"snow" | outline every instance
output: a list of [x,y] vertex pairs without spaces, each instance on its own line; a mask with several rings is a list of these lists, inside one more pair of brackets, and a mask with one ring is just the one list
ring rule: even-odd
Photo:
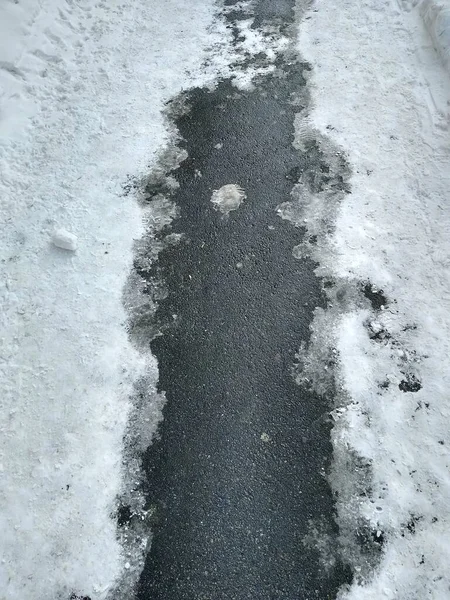
[[[164,399],[156,393],[157,363],[144,349],[147,332],[129,337],[125,324],[130,313],[143,315],[147,309],[137,281],[129,281],[134,246],[145,249],[142,234],[158,230],[174,216],[176,210],[162,197],[145,210],[138,204],[140,182],[146,181],[161,148],[176,138],[163,117],[164,102],[193,85],[213,85],[218,72],[233,76],[237,89],[252,89],[254,76],[274,69],[274,58],[289,42],[277,32],[251,29],[251,19],[239,21],[235,49],[229,47],[231,33],[215,15],[214,0],[138,0],[129,3],[55,0],[4,0],[0,8],[0,167],[2,269],[1,302],[0,531],[0,587],[4,600],[68,599],[71,594],[98,599],[110,597],[121,578],[132,584],[138,576],[147,541],[144,533],[139,541],[118,536],[114,517],[118,497],[128,498],[125,482],[136,473],[122,469],[133,451],[124,447],[123,437],[141,451],[147,446],[158,424]],[[318,273],[337,282],[336,301],[325,311],[317,311],[308,366],[322,372],[316,388],[326,394],[334,375],[322,366],[330,351],[338,362],[337,406],[332,413],[335,462],[330,481],[340,496],[338,509],[344,553],[358,575],[352,588],[341,592],[341,599],[440,599],[449,597],[450,521],[449,433],[450,257],[449,230],[450,80],[433,47],[448,61],[448,10],[444,1],[343,0],[337,5],[317,1],[301,24],[299,49],[314,67],[310,78],[314,107],[311,114],[298,116],[296,145],[301,148],[318,131],[334,173],[348,157],[352,171],[350,191],[334,206],[326,194],[316,196],[293,190],[300,207],[293,215],[291,205],[278,207],[282,218],[298,219],[318,241],[312,257],[319,262]],[[387,540],[377,560],[361,557],[350,544],[350,533],[363,522]],[[383,308],[375,309],[358,299],[359,282],[368,282],[387,297]],[[322,234],[323,225],[338,217],[334,234]],[[249,54],[266,54],[256,67],[248,66]],[[244,200],[244,193],[234,185],[233,199]],[[306,252],[300,245],[293,252],[300,259]],[[363,480],[365,496],[354,492]]]
[[52,242],[56,247],[67,250],[71,251],[75,251],[77,248],[78,239],[76,235],[63,229],[58,229],[54,231],[51,237]]
[[238,209],[246,198],[246,194],[242,188],[235,184],[226,184],[219,189],[213,191],[211,201],[217,210],[223,213],[221,214],[228,215],[230,212]]
[[[186,87],[212,83],[218,70],[227,68],[229,34],[214,16],[214,0],[197,0],[184,4],[174,0],[137,0],[131,3],[53,0],[5,0],[0,7],[0,129],[2,282],[0,295],[2,327],[0,363],[1,378],[0,455],[2,482],[0,493],[0,587],[4,600],[65,599],[72,594],[98,599],[107,597],[126,570],[136,580],[139,561],[118,540],[114,515],[117,497],[123,493],[123,441],[129,415],[135,410],[132,400],[136,383],[145,380],[146,420],[139,421],[145,444],[159,421],[162,400],[154,391],[158,368],[154,359],[131,344],[125,325],[127,319],[122,291],[131,267],[134,240],[143,234],[142,211],[125,182],[142,180],[148,174],[160,147],[171,138],[162,113],[164,102]],[[73,250],[78,239],[77,252],[59,252],[53,245]]]
[[420,7],[420,12],[433,41],[435,47],[437,51],[441,56],[450,74],[450,0],[422,0]]
[[[252,2],[243,2],[240,10],[249,11],[250,19],[240,19],[235,22],[236,34],[234,39],[235,61],[241,67],[233,72],[232,83],[238,90],[249,91],[254,89],[253,81],[257,75],[264,75],[275,71],[275,57],[289,46],[289,38],[281,34],[278,28],[260,26],[252,29],[254,19],[251,15],[252,11]],[[259,61],[248,61],[249,56],[259,55]],[[237,10],[237,6],[231,6],[230,11]]]
[[[322,194],[310,199],[320,215],[302,208],[297,217],[308,216],[307,231],[320,237],[312,255],[319,264],[317,272],[335,283],[335,293],[327,311],[317,310],[310,349],[302,358],[307,376],[314,378],[317,391],[334,395],[336,406],[333,415],[334,464],[329,480],[337,493],[342,556],[352,565],[356,579],[350,589],[341,589],[340,600],[425,599],[444,600],[450,596],[450,479],[449,470],[450,364],[450,239],[450,167],[450,78],[433,47],[442,20],[435,19],[430,37],[421,16],[425,7],[406,0],[343,0],[339,3],[315,1],[300,25],[298,49],[314,70],[308,75],[314,109],[297,123],[298,145],[313,131],[344,154],[351,167],[350,194],[343,194],[333,206]],[[383,550],[370,556],[359,550],[353,540],[364,527],[383,536]],[[368,283],[382,294],[379,307],[372,305],[359,291]],[[336,222],[333,233],[320,233],[320,220],[334,215]],[[337,363],[335,379],[322,367],[333,349]]]

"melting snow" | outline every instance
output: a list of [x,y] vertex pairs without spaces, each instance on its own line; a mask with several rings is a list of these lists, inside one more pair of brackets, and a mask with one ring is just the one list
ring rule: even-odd
[[215,206],[215,208],[227,216],[232,211],[237,210],[242,204],[246,197],[244,190],[235,184],[228,184],[223,186],[218,190],[213,191],[211,201]]
[[[435,20],[425,10],[432,37],[426,31],[418,2],[405,0],[344,0],[339,3],[315,3],[300,28],[299,49],[313,67],[310,80],[314,107],[308,123],[346,151],[352,170],[350,194],[346,194],[340,207],[335,232],[320,241],[313,257],[322,264],[319,272],[330,277],[342,291],[329,311],[317,313],[315,330],[317,362],[326,343],[338,351],[338,391],[347,404],[335,411],[333,487],[339,492],[339,522],[344,536],[365,522],[383,544],[375,571],[365,569],[365,556],[346,554],[355,571],[355,583],[339,597],[346,600],[403,600],[431,598],[442,600],[450,598],[450,451],[450,368],[448,358],[450,351],[450,203],[450,121],[449,117],[450,79],[432,45],[438,26],[445,31],[447,8]],[[369,282],[384,293],[383,306],[363,307],[351,300],[352,287]],[[367,473],[362,487],[350,488],[359,471]],[[329,331],[329,341],[324,343],[322,331]],[[348,539],[343,538],[344,556]],[[433,4],[426,0],[423,9]]]
[[54,245],[59,248],[71,251],[77,250],[78,240],[77,236],[69,232],[64,229],[58,229],[53,233],[51,238]]

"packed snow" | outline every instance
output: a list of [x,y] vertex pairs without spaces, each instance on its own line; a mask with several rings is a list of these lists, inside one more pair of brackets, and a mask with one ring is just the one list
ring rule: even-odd
[[[333,351],[337,370],[333,439],[335,463],[329,480],[338,495],[339,523],[342,535],[342,553],[354,569],[355,581],[349,589],[341,590],[340,600],[421,600],[450,598],[450,453],[450,367],[448,359],[450,349],[450,83],[442,33],[448,30],[448,3],[399,0],[343,0],[339,3],[315,1],[300,25],[299,51],[312,67],[309,77],[313,107],[309,116],[297,124],[299,143],[312,128],[335,145],[351,166],[350,189],[334,209],[338,215],[335,228],[322,236],[312,257],[318,262],[318,273],[333,282],[339,291],[326,311],[317,311],[308,365],[316,360],[316,387],[322,394],[333,388],[321,360]],[[366,527],[380,548],[376,559],[352,552],[348,541],[358,527]],[[312,199],[322,211],[321,198]],[[313,229],[319,221],[311,215]]]
[[[151,443],[165,398],[156,393],[157,365],[148,350],[148,330],[133,331],[134,320],[152,311],[148,298],[131,270],[132,262],[154,260],[158,243],[143,257],[147,241],[175,216],[177,210],[161,197],[149,209],[141,199],[150,174],[157,174],[162,148],[169,147],[173,169],[183,157],[176,148],[177,132],[172,131],[164,115],[165,103],[184,90],[199,85],[213,86],[219,76],[233,76],[236,88],[252,89],[254,77],[273,68],[274,59],[287,40],[277,32],[251,28],[251,3],[245,1],[250,17],[239,23],[239,38],[235,44],[215,1],[141,0],[132,3],[56,0],[5,0],[0,8],[0,129],[2,256],[1,312],[2,316],[0,468],[3,476],[0,494],[0,590],[4,600],[83,597],[94,599],[127,597],[139,575],[150,532],[144,521],[141,530],[118,532],[115,520],[119,501],[139,508],[140,453]],[[231,202],[240,203],[246,195],[236,186]],[[252,68],[247,58],[255,54],[266,57]],[[223,6],[223,14],[234,7]],[[164,175],[168,164],[160,165]]]
[[235,184],[227,184],[216,190],[214,190],[212,195],[211,200],[217,210],[221,212],[222,214],[227,215],[232,211],[237,210],[242,204],[246,197],[244,190],[239,186]]
[[[2,272],[1,297],[0,531],[0,590],[4,600],[68,599],[73,595],[98,600],[110,596],[119,581],[137,579],[147,539],[128,546],[116,529],[117,498],[124,495],[124,436],[144,450],[159,419],[163,400],[156,392],[157,364],[127,333],[125,303],[134,310],[145,310],[132,285],[123,295],[133,259],[133,244],[148,229],[157,231],[176,214],[163,198],[143,215],[136,182],[145,181],[162,147],[177,136],[164,122],[163,104],[182,90],[197,85],[213,85],[218,73],[233,77],[236,89],[252,89],[254,76],[274,70],[274,58],[289,42],[277,32],[251,29],[252,19],[238,21],[238,42],[230,48],[230,32],[217,17],[215,0],[137,0],[131,3],[55,0],[5,0],[0,8],[0,164]],[[301,150],[311,131],[321,137],[333,171],[342,172],[344,159],[349,162],[351,191],[335,206],[326,205],[328,197],[294,196],[303,203],[302,225],[319,238],[313,254],[320,275],[337,282],[336,304],[316,313],[310,358],[321,371],[327,350],[336,354],[340,399],[333,413],[335,462],[330,481],[340,498],[338,509],[343,551],[356,574],[354,585],[340,593],[342,600],[449,598],[450,506],[449,445],[450,258],[449,227],[450,151],[449,0],[343,0],[339,3],[315,1],[305,16],[300,14],[299,51],[314,69],[307,73],[313,100],[313,112],[298,119],[296,144]],[[384,543],[378,559],[367,568],[349,548],[345,535],[355,524],[366,523]],[[239,207],[246,193],[234,184],[213,192],[212,200],[226,213]],[[364,464],[365,493],[354,494],[355,465]],[[138,386],[145,386],[145,407],[132,405]],[[363,306],[355,299],[362,284],[373,302]],[[146,418],[132,421],[136,432],[126,433],[135,410],[145,411]],[[248,54],[266,56],[256,67],[248,67]],[[292,204],[278,207],[281,216],[292,219]],[[336,217],[336,226],[321,237],[320,229]],[[325,394],[329,375],[315,383]],[[299,259],[307,253],[302,245],[292,250]]]
[[423,0],[420,4],[420,11],[425,24],[432,39],[436,50],[440,55],[447,69],[450,74],[450,4],[449,0]]
[[131,266],[133,241],[143,233],[141,208],[124,186],[128,178],[140,179],[148,174],[159,149],[169,138],[162,112],[165,101],[188,86],[213,82],[216,71],[229,64],[220,56],[229,34],[215,18],[214,0],[109,2],[50,0],[3,1],[0,7],[0,61],[1,269],[1,363],[0,466],[2,477],[0,493],[0,596],[6,600],[70,599],[71,595],[105,598],[126,570],[133,571],[134,563],[118,541],[115,520],[116,498],[122,491],[122,443],[135,382],[147,377],[148,431],[154,430],[162,404],[153,390],[158,371],[154,359],[133,349],[127,334],[122,292]]
[[77,236],[71,233],[64,229],[57,229],[52,235],[52,242],[56,247],[67,250],[72,251],[76,251],[78,242]]

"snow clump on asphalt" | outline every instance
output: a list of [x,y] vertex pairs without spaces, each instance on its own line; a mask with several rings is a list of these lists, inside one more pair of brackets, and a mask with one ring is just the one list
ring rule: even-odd
[[[124,438],[137,382],[145,378],[146,441],[159,418],[161,401],[154,389],[158,375],[156,362],[133,346],[124,324],[127,320],[123,292],[133,260],[133,242],[143,234],[143,213],[135,198],[136,189],[125,185],[128,180],[141,181],[149,174],[159,149],[171,138],[162,112],[168,100],[191,86],[213,85],[219,71],[229,69],[229,32],[217,16],[215,1],[143,0],[115,2],[48,0],[5,1],[0,3],[0,177],[1,271],[0,295],[2,328],[0,351],[0,466],[2,481],[0,492],[0,597],[5,600],[27,600],[118,597],[113,590],[125,571],[131,583],[139,577],[146,540],[129,548],[117,530],[117,499],[124,491]],[[77,247],[73,232],[83,232],[83,244]],[[70,260],[53,245],[72,252]],[[67,229],[51,234],[59,222]],[[151,221],[150,207],[144,217]]]
[[246,198],[246,194],[242,188],[235,184],[229,184],[222,186],[219,190],[214,190],[210,201],[215,205],[215,208],[227,216],[230,212],[238,209]]

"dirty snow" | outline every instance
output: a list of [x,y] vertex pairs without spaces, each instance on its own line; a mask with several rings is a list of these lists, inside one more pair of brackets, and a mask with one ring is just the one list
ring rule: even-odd
[[[72,593],[97,599],[106,597],[126,566],[134,565],[117,540],[114,516],[116,496],[121,492],[122,443],[133,385],[144,371],[149,381],[149,401],[158,370],[152,357],[139,354],[128,341],[121,293],[131,265],[133,240],[142,234],[141,212],[130,188],[125,195],[127,177],[137,180],[149,172],[154,156],[169,137],[161,112],[164,102],[185,87],[211,81],[228,60],[219,57],[229,35],[214,17],[214,0],[195,0],[187,4],[174,0],[138,0],[134,3],[52,0],[3,1],[0,7],[0,163],[2,284],[0,293],[2,328],[1,343],[0,488],[0,596],[6,600],[68,599]],[[209,50],[208,67],[203,67],[206,46]],[[159,419],[158,409],[153,410],[153,420]]]
[[[368,293],[386,299],[373,306],[350,300],[339,313],[337,304],[318,316],[315,331],[331,330],[329,344],[338,350],[338,378],[347,401],[334,412],[333,442],[336,462],[331,483],[340,496],[339,521],[344,536],[348,523],[366,523],[384,544],[374,569],[366,570],[362,559],[347,555],[356,576],[351,589],[341,591],[340,600],[403,600],[446,599],[450,597],[450,451],[450,361],[450,166],[450,77],[422,18],[423,12],[418,2],[405,0],[344,0],[340,3],[316,1],[300,25],[299,50],[314,68],[310,76],[313,109],[305,126],[315,128],[345,151],[352,170],[350,194],[346,194],[338,210],[335,233],[324,237],[315,258],[320,261],[319,274],[332,278],[342,290],[369,285]],[[357,475],[358,465],[369,465],[363,493],[349,493],[349,484]]]

